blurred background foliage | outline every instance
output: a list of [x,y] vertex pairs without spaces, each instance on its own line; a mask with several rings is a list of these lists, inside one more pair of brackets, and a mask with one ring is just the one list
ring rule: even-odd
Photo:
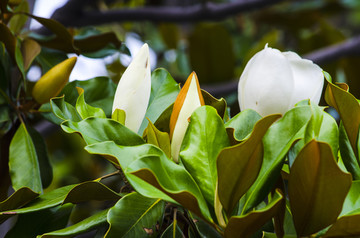
[[[7,25],[16,38],[20,40],[23,52],[35,50],[38,46],[30,41],[26,43],[25,39],[35,39],[41,46],[41,52],[36,57],[26,77],[34,78],[25,82],[30,89],[37,77],[29,75],[33,67],[41,70],[41,76],[53,66],[67,58],[69,53],[77,53],[88,58],[104,60],[108,74],[95,76],[109,76],[113,81],[113,90],[129,62],[131,41],[147,42],[153,51],[152,69],[161,67],[166,68],[177,82],[182,83],[193,70],[197,73],[201,87],[217,97],[225,97],[233,115],[239,111],[237,100],[237,82],[248,60],[268,43],[270,47],[278,48],[282,51],[291,50],[306,58],[311,59],[332,75],[335,81],[348,83],[352,94],[360,98],[360,82],[359,78],[360,56],[360,42],[357,38],[360,33],[360,0],[327,0],[269,1],[265,4],[259,4],[254,8],[242,9],[240,13],[232,13],[219,19],[215,16],[212,20],[191,18],[184,14],[183,19],[162,18],[161,14],[147,18],[142,17],[141,12],[128,19],[118,19],[115,15],[130,9],[176,9],[180,12],[195,6],[200,7],[210,3],[215,7],[242,1],[230,0],[199,1],[181,0],[101,0],[93,1],[71,0],[55,11],[52,18],[63,24],[69,30],[66,34],[59,27],[40,19],[36,20],[51,29],[50,32],[43,27],[29,30],[29,16],[24,14],[15,14]],[[45,137],[51,165],[53,166],[53,179],[48,190],[67,185],[95,179],[115,171],[115,168],[104,160],[83,150],[84,143],[78,135],[67,134],[55,127],[45,124],[42,116],[34,114],[30,119],[32,125]],[[313,53],[325,48],[340,43],[354,40],[359,42],[343,54],[329,54],[325,58]],[[95,203],[77,205],[71,216],[74,223],[89,215],[96,207],[103,206]],[[32,12],[37,1],[9,0],[13,13]],[[1,135],[5,134],[12,127],[2,118],[7,118],[8,111],[0,107]],[[99,23],[93,18],[87,21],[86,11],[96,12]],[[113,178],[104,181],[112,188],[121,188]],[[0,86],[5,88],[6,81],[1,74]],[[6,104],[5,100],[0,96],[0,104]],[[19,74],[19,72],[10,72],[10,74]],[[0,38],[4,41],[4,33]],[[86,99],[91,105],[91,99]],[[1,52],[2,58],[5,53]]]

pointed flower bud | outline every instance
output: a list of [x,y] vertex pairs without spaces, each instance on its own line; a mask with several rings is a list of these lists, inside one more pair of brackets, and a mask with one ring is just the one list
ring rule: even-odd
[[303,59],[294,52],[280,52],[279,50],[271,48],[266,45],[264,49],[253,56],[247,64],[240,78],[238,89],[238,98],[241,111],[249,108],[256,111],[263,116],[276,113],[284,114],[297,103],[302,100],[308,99],[318,104],[320,99],[324,82],[324,77],[321,68],[309,60]]
[[65,86],[68,81],[73,68],[77,60],[76,56],[71,58],[67,59],[58,64],[53,67],[40,78],[36,83],[33,88],[32,93],[33,98],[39,103],[42,104],[47,102],[53,97],[57,96]]
[[204,105],[204,100],[200,88],[196,73],[191,73],[183,87],[176,98],[170,120],[170,138],[172,138],[171,145],[171,154],[174,161],[178,163],[178,157],[180,152],[180,148],[186,131],[188,126],[189,122],[188,120],[193,112],[200,106]]
[[114,99],[112,111],[114,113],[115,110],[118,109],[125,111],[125,126],[137,133],[143,120],[147,109],[150,97],[151,87],[151,75],[149,57],[149,49],[147,44],[144,44],[125,71],[120,80],[117,87]]

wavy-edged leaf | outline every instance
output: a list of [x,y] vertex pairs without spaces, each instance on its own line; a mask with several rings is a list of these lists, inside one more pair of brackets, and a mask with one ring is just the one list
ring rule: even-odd
[[64,131],[68,133],[80,133],[83,138],[88,145],[95,143],[107,141],[113,141],[119,145],[125,145],[130,146],[142,144],[144,143],[144,140],[134,132],[118,122],[110,119],[104,118],[97,118],[91,117],[86,119],[79,122],[65,121],[61,126]]
[[328,144],[311,140],[300,152],[290,170],[289,183],[288,188],[289,192],[290,204],[293,216],[295,228],[299,236],[305,236],[310,235],[322,229],[335,222],[341,211],[342,205],[351,185],[351,175],[343,172],[336,163],[330,147]]
[[219,153],[222,149],[230,145],[230,143],[222,120],[215,109],[215,108],[208,106],[203,106],[195,110],[191,116],[189,125],[181,146],[180,155],[181,161],[187,170],[195,180],[205,198],[210,204],[214,205],[215,191],[217,176],[216,161]]
[[225,238],[233,238],[237,237],[241,238],[245,238],[249,237],[264,225],[268,221],[278,213],[282,205],[285,201],[283,196],[279,190],[276,191],[271,201],[263,208],[259,210],[251,211],[245,215],[239,216],[232,216],[230,219],[224,232]]
[[34,144],[25,124],[21,123],[14,136],[10,144],[9,159],[9,168],[12,185],[16,191],[22,187],[28,187],[35,192],[40,193],[42,192],[42,184],[41,180],[39,163]]
[[103,110],[100,108],[93,107],[86,103],[85,101],[84,94],[85,96],[84,89],[77,87],[77,90],[79,94],[79,96],[76,103],[76,109],[82,119],[87,119],[85,118],[91,117],[106,118],[106,116]]
[[203,217],[208,221],[212,221],[206,202],[198,186],[194,180],[184,167],[175,163],[166,157],[165,153],[158,148],[149,144],[145,144],[137,146],[121,146],[117,145],[113,142],[105,142],[87,146],[85,149],[90,153],[112,156],[117,159],[128,180],[137,192],[147,197],[160,198],[170,202],[178,203],[192,211],[197,215]]
[[111,117],[112,111],[112,107],[114,96],[116,89],[116,84],[114,84],[110,78],[106,77],[95,77],[95,78],[79,81],[81,80],[76,80],[69,83],[64,88],[61,93],[65,95],[65,101],[75,106],[78,97],[78,93],[76,89],[78,87],[82,88],[86,93],[84,96],[85,101],[89,104],[94,107],[102,108],[107,116],[107,117]]
[[57,117],[64,121],[69,120],[76,122],[77,122],[81,120],[81,118],[78,114],[74,106],[69,103],[65,101],[64,95],[60,97],[55,97],[51,99],[50,98],[50,103],[52,111],[55,115]]
[[214,97],[208,92],[204,90],[201,90],[202,95],[204,100],[205,105],[207,105],[211,106],[216,109],[217,112],[219,116],[223,119],[224,119],[226,112],[227,108],[227,104],[224,98],[218,99],[217,99]]
[[360,122],[360,104],[354,96],[348,92],[348,86],[345,84],[338,84],[336,85],[331,83],[331,79],[327,79],[328,81],[328,85],[325,94],[325,99],[328,104],[336,109],[340,116],[349,139],[352,148],[357,156],[357,148],[356,146],[359,128]]
[[182,166],[175,163],[163,155],[163,156],[148,155],[140,158],[131,163],[125,171],[126,173],[130,173],[142,179],[164,193],[183,206],[206,220],[212,222],[212,219],[207,204],[197,184],[188,172]]
[[146,118],[153,122],[157,120],[164,110],[168,108],[172,104],[173,104],[180,90],[179,85],[172,77],[169,72],[162,68],[159,68],[154,71],[151,76],[151,93],[150,97],[149,104],[144,120],[141,125],[139,132],[141,135],[147,126],[148,122]]
[[278,119],[282,116],[278,114],[265,117],[257,122],[251,135],[245,142],[225,149],[221,151],[218,157],[217,162],[219,190],[219,198],[226,212],[230,214],[239,200],[247,191],[255,181],[261,168],[263,156],[263,151],[262,140],[269,127]]
[[257,121],[261,119],[262,118],[256,111],[249,109],[242,111],[225,123],[226,128],[234,128],[234,135],[235,139],[239,141],[243,140],[248,137],[251,133]]
[[[108,141],[106,142],[93,144],[85,147],[88,152],[92,154],[99,154],[109,158],[112,162],[120,166],[124,172],[128,165],[137,159],[149,155],[157,155],[161,156],[163,153],[160,149],[154,146],[147,144],[143,146],[136,146],[128,147],[120,146],[116,145],[113,141]],[[147,197],[157,198],[161,198],[165,200],[174,203],[178,203],[171,198],[148,183],[137,177],[131,174],[125,174],[125,175],[132,186],[136,188],[137,192]]]
[[106,209],[91,216],[75,224],[65,228],[40,235],[38,238],[49,238],[62,237],[66,237],[78,235],[95,229],[98,227],[107,223],[107,216],[109,209]]
[[121,196],[103,184],[99,182],[93,181],[88,181],[77,185],[69,191],[69,192],[63,202],[63,204],[68,203],[72,203],[74,204],[83,202],[91,200],[103,201],[108,200],[117,200],[121,198]]
[[132,193],[125,196],[117,202],[115,206],[110,209],[108,215],[108,220],[110,227],[107,232],[105,237],[130,237],[128,238],[137,237],[148,237],[148,236],[156,233],[156,224],[159,223],[163,216],[165,204],[161,199],[155,199],[144,197],[137,193]]
[[311,108],[308,106],[301,106],[293,108],[289,111],[279,120],[269,128],[263,139],[264,153],[263,162],[258,177],[245,196],[246,200],[241,209],[241,214],[244,214],[257,205],[265,198],[279,177],[283,162],[287,153],[295,141],[304,137],[304,130],[311,116]]

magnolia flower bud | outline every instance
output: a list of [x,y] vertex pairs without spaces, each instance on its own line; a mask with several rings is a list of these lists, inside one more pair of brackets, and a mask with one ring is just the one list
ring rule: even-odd
[[32,93],[33,98],[39,103],[42,104],[47,102],[53,97],[57,96],[65,86],[68,81],[73,68],[77,60],[76,56],[71,58],[67,59],[58,64],[53,67],[42,76],[36,83],[33,88]]
[[249,108],[257,111],[260,115],[265,116],[271,114],[279,113],[284,114],[298,102],[302,100],[309,99],[313,102],[318,104],[320,99],[324,82],[324,77],[321,68],[309,60],[303,59],[294,52],[280,52],[279,50],[271,48],[266,45],[264,49],[253,56],[247,64],[240,78],[238,89],[238,98],[241,111]]
[[115,110],[118,109],[125,111],[125,126],[134,131],[134,132],[138,132],[145,115],[148,105],[150,97],[151,87],[151,75],[149,57],[149,49],[147,44],[144,44],[125,71],[120,80],[117,87],[114,99],[112,111],[114,113]]
[[191,73],[183,87],[176,98],[170,120],[170,138],[172,138],[171,145],[171,154],[174,161],[178,163],[178,157],[180,152],[180,148],[186,131],[188,126],[189,122],[188,120],[193,112],[200,106],[204,105],[204,100],[200,88],[196,73]]

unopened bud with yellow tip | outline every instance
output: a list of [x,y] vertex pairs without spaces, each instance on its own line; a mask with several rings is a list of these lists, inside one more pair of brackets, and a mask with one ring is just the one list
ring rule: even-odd
[[76,56],[71,58],[67,59],[58,64],[53,67],[40,78],[36,83],[32,91],[32,96],[38,103],[43,104],[49,101],[53,97],[57,96],[65,86],[68,81],[73,68],[77,60]]
[[180,148],[188,126],[189,122],[188,120],[193,112],[199,107],[205,105],[204,100],[200,88],[196,73],[192,72],[188,78],[186,82],[176,98],[170,120],[170,126],[171,150],[171,154],[174,161],[178,163],[178,157],[180,152]]

